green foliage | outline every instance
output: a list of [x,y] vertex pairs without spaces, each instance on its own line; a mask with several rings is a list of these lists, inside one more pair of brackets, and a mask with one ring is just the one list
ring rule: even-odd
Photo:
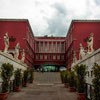
[[68,79],[69,71],[61,71],[60,74],[62,82],[63,83],[68,83]]
[[93,81],[94,91],[94,100],[100,100],[100,65],[99,65],[95,63],[93,67],[94,77]]
[[34,73],[33,69],[30,69],[29,72],[29,76],[28,74],[29,78],[29,82],[32,83],[34,79]]
[[9,63],[3,63],[1,67],[1,77],[3,81],[2,86],[2,92],[4,93],[8,91],[9,83],[10,79],[13,74],[13,69],[14,71],[13,65]]
[[85,81],[86,69],[86,65],[80,64],[82,65],[76,65],[74,68],[75,71],[77,76],[77,82],[78,92],[80,93],[84,93],[85,88],[84,84],[85,86]]
[[22,74],[21,73],[21,69],[17,69],[14,74],[15,80],[15,86],[19,87],[21,84]]
[[75,80],[75,76],[74,71],[70,71],[69,78],[69,83],[70,87],[75,87],[76,81]]
[[28,80],[28,70],[26,70],[24,71],[23,80],[26,84]]

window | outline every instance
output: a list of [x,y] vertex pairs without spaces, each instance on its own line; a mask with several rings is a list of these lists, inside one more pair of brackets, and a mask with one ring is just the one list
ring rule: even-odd
[[36,60],[40,59],[39,58],[38,54],[37,56],[36,54]]
[[57,59],[56,58],[55,54],[54,56],[53,54],[53,60]]
[[91,78],[93,75],[93,71],[91,71]]
[[40,59],[43,59],[43,55],[40,55]]
[[64,60],[64,55],[61,55],[61,59]]
[[60,60],[60,55],[57,55],[57,59]]
[[47,55],[45,55],[44,57],[45,61],[47,59]]
[[89,71],[87,71],[87,75],[89,78]]

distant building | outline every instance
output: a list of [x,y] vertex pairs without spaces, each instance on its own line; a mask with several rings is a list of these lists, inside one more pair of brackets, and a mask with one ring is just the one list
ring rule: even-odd
[[45,37],[35,37],[35,63],[34,63],[36,68],[37,67],[38,67],[45,64],[51,64],[51,65],[53,64],[59,66],[63,66],[61,65],[65,66],[65,37],[47,37],[43,36]]

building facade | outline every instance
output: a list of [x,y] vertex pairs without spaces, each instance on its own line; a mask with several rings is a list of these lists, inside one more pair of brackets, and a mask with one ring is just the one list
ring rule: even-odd
[[4,49],[4,37],[5,33],[8,33],[9,39],[9,43],[10,41],[9,46],[10,44],[8,52],[13,55],[14,55],[15,47],[18,42],[20,46],[20,50],[19,59],[21,59],[21,55],[23,48],[25,51],[25,62],[29,67],[33,67],[34,61],[34,36],[28,20],[26,19],[0,19],[0,50],[3,51]]
[[73,62],[73,58],[74,52],[76,53],[76,57],[79,61],[79,46],[81,42],[83,46],[86,52],[87,52],[87,43],[86,41],[88,37],[89,37],[92,32],[93,34],[93,39],[94,37],[93,41],[93,45],[94,51],[98,49],[99,47],[100,49],[100,42],[99,44],[100,40],[100,27],[99,29],[100,25],[100,21],[98,20],[73,20],[71,23],[70,28],[69,26],[69,30],[66,37],[66,65],[68,69],[70,69]]
[[52,64],[50,65],[54,64],[53,65],[61,66],[65,66],[65,37],[49,37],[43,36],[45,37],[35,37],[35,64],[34,62],[35,66],[37,66],[47,64]]
[[86,41],[90,34],[91,33],[93,33],[94,40],[93,42],[93,46],[94,50],[98,50],[96,49],[100,48],[100,21],[98,20],[72,20],[71,24],[67,33],[66,37],[55,37],[51,36],[51,37],[46,36],[42,37],[34,37],[31,27],[28,20],[26,19],[0,19],[0,50],[3,51],[4,49],[4,36],[6,32],[7,32],[9,36],[10,46],[8,52],[13,55],[14,53],[15,47],[18,42],[20,45],[20,52],[19,59],[21,59],[21,55],[23,48],[25,51],[25,63],[30,67],[34,67],[32,66],[38,67],[45,64],[57,65],[58,66],[65,66],[69,69],[70,69],[73,62],[73,57],[74,51],[76,54],[76,58],[79,59],[79,45],[81,42],[83,46],[86,51],[87,51],[87,43]]

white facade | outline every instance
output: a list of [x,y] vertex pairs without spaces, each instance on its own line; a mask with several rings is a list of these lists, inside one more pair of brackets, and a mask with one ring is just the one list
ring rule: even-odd
[[92,76],[93,72],[92,70],[94,63],[96,63],[100,65],[100,47],[99,49],[95,51],[91,54],[86,55],[82,60],[78,60],[75,64],[72,65],[71,69],[73,69],[74,65],[79,64],[85,64],[87,67],[87,72],[88,72],[86,76],[86,83],[91,84],[92,84],[93,74]]
[[100,65],[100,47],[99,49],[95,51],[91,54],[86,55],[82,60],[79,60],[75,63],[73,63],[71,69],[73,70],[74,65],[79,64],[80,65],[81,64],[85,64],[87,67],[87,73],[86,78],[86,82],[87,88],[86,86],[87,90],[86,88],[87,94],[87,98],[90,99],[94,97],[92,97],[93,95],[93,88],[92,81],[94,77],[93,74],[93,69],[92,69],[94,65],[94,63],[98,63],[96,64]]

